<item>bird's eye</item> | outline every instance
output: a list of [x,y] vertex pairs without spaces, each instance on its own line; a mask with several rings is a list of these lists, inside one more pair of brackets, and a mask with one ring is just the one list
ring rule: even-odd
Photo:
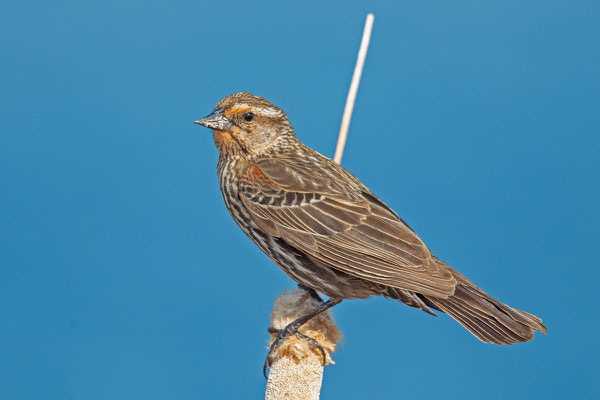
[[243,114],[243,116],[244,120],[248,122],[252,121],[254,118],[254,113],[250,112]]

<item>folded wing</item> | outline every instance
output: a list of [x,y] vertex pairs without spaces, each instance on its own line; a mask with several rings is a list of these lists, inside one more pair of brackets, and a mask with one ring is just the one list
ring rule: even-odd
[[292,159],[264,160],[250,166],[244,173],[239,182],[239,195],[247,210],[259,227],[269,234],[281,238],[310,257],[330,267],[356,277],[384,285],[445,299],[454,293],[456,281],[451,272],[443,263],[439,263],[420,239],[398,216],[349,173],[332,162],[326,173],[308,164],[299,164]]

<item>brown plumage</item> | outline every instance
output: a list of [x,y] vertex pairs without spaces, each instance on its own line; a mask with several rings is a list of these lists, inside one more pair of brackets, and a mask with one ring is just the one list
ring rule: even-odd
[[214,130],[214,139],[220,153],[217,171],[224,200],[231,215],[242,229],[283,271],[300,284],[324,294],[335,301],[381,295],[398,300],[432,314],[434,309],[448,314],[481,340],[498,344],[511,344],[532,339],[534,330],[546,333],[546,328],[536,316],[512,308],[492,298],[455,270],[436,258],[411,228],[355,177],[337,164],[301,143],[297,138],[284,112],[264,99],[248,93],[236,93],[221,100],[212,114],[196,122]]

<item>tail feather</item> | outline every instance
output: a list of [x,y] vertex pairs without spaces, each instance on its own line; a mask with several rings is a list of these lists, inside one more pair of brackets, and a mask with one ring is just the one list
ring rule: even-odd
[[428,306],[448,314],[483,342],[489,342],[499,344],[510,344],[532,340],[535,330],[547,334],[547,330],[539,318],[531,314],[510,307],[491,297],[455,270],[450,269],[458,282],[453,295],[445,299],[436,298],[431,296],[422,296]]

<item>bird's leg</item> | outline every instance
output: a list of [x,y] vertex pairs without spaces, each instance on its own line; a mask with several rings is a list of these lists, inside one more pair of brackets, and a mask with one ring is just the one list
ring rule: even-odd
[[298,288],[299,288],[307,292],[316,300],[321,303],[324,303],[324,301],[315,290],[309,287],[302,284],[298,284]]
[[272,355],[276,350],[289,336],[294,335],[306,340],[314,347],[319,349],[323,358],[323,365],[325,365],[326,359],[325,351],[317,341],[299,332],[298,329],[304,324],[314,317],[332,307],[340,303],[342,300],[336,300],[330,299],[327,301],[322,303],[304,315],[289,324],[284,328],[279,330],[274,328],[269,328],[269,333],[277,333],[277,336],[271,345],[263,367],[263,373],[266,378],[266,370],[272,365]]

